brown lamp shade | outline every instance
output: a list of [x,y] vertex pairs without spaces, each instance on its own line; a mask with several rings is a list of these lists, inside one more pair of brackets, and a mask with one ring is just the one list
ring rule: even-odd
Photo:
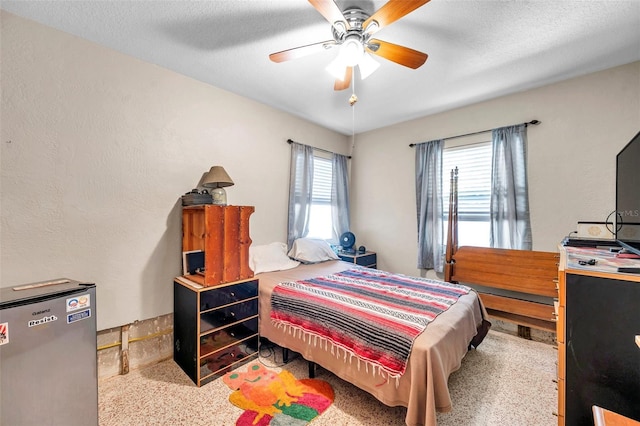
[[202,186],[208,188],[218,188],[230,186],[234,185],[234,183],[225,170],[222,166],[213,166],[205,176],[203,179]]

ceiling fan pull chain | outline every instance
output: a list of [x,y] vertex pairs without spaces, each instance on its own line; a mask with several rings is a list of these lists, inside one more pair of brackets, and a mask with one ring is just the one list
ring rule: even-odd
[[[357,101],[357,97],[355,94],[355,88],[353,88],[352,94],[350,99],[350,104],[352,108],[352,128],[351,149],[351,154],[352,156],[355,148],[355,102]],[[355,98],[355,99],[352,103],[351,99]]]
[[352,108],[358,100],[358,98],[356,94],[355,93],[355,86],[356,82],[354,77],[352,80],[352,94],[349,99],[349,103]]

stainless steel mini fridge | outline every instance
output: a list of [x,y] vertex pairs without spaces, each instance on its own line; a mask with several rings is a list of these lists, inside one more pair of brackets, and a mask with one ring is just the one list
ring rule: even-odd
[[0,425],[20,426],[25,425],[98,425],[96,305],[96,285],[63,278],[50,281],[0,289]]

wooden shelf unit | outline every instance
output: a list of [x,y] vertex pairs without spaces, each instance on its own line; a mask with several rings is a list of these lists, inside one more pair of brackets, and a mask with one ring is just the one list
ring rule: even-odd
[[206,204],[183,207],[183,229],[182,252],[204,251],[204,270],[174,278],[174,360],[197,385],[201,386],[225,374],[230,370],[257,358],[259,345],[258,282],[249,266],[249,249],[251,242],[249,231],[249,217],[255,210],[253,206],[223,206]]
[[198,205],[183,207],[183,229],[182,252],[198,250],[204,251],[205,263],[204,276],[189,276],[189,279],[206,287],[253,277],[253,272],[249,267],[249,248],[252,243],[249,232],[249,222],[250,216],[256,209],[252,206],[237,206]]

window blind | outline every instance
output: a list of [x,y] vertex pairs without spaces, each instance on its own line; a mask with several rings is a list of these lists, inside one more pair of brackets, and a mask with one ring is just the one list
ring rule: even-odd
[[457,147],[445,148],[443,152],[443,186],[444,218],[448,218],[450,185],[450,171],[457,167],[458,171],[458,216],[460,221],[489,221],[491,180],[492,152],[491,142],[483,142],[481,143]]
[[313,184],[312,203],[325,204],[330,204],[332,191],[331,192],[332,180],[332,162],[330,159],[314,156],[314,173]]
[[[331,199],[332,169],[333,168],[331,159],[315,156],[313,158],[313,176],[312,203],[330,203]],[[302,186],[302,181],[303,175],[300,173],[295,176],[295,192],[300,193]],[[299,156],[296,160],[298,170],[302,170],[303,158]]]

